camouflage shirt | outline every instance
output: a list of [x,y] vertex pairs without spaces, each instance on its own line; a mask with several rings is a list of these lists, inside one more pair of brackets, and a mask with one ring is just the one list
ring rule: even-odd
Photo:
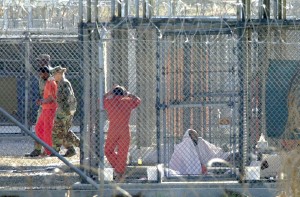
[[295,139],[293,138],[299,139],[300,135],[300,69],[294,76],[291,82],[291,84],[288,95],[288,117],[287,121],[285,134],[287,138]]
[[43,98],[43,94],[45,85],[46,84],[46,80],[45,80],[41,78],[39,78],[39,88],[40,98]]
[[73,114],[75,113],[77,105],[77,103],[72,86],[70,82],[66,79],[62,79],[59,83],[58,81],[58,90],[57,97],[58,109],[57,111],[58,113]]

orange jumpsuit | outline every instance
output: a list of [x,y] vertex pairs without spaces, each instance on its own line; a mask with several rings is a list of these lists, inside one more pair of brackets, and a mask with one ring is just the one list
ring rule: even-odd
[[130,97],[122,96],[115,96],[112,98],[108,98],[104,99],[104,109],[108,112],[109,127],[105,147],[105,154],[109,162],[117,173],[123,174],[126,169],[126,163],[130,142],[130,136],[129,123],[131,111],[135,108],[140,104],[140,99],[134,99]]
[[[42,110],[37,122],[35,130],[36,130],[36,135],[42,140],[50,146],[52,147],[52,131],[54,123],[55,114],[57,107],[57,103],[55,102],[51,102],[53,103],[48,103],[42,104]],[[55,99],[56,99],[57,93],[57,85],[53,78],[49,78],[46,82],[45,84],[43,98],[45,99],[51,96]],[[45,149],[46,154],[49,155],[52,153],[47,149]]]

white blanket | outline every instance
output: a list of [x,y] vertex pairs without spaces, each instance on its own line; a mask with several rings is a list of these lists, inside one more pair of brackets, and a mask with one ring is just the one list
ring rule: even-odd
[[202,174],[201,163],[206,165],[210,159],[217,158],[225,159],[228,157],[229,153],[224,152],[221,148],[214,145],[210,143],[202,138],[199,138],[197,146],[195,146],[192,140],[189,135],[188,129],[183,136],[183,140],[180,144],[175,145],[174,152],[169,163],[169,168],[177,172],[177,174],[184,175],[197,175]]

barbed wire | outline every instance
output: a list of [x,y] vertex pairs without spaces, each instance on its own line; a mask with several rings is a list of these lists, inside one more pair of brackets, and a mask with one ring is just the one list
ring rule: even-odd
[[[22,2],[3,2],[3,6],[0,10],[0,19],[2,23],[1,28],[2,31],[23,30],[30,30],[34,29],[45,30],[50,28],[61,29],[67,32],[73,31],[77,32],[79,20],[79,5],[72,1],[61,2],[59,1],[51,3],[47,2],[42,3],[36,2],[26,4]],[[171,2],[159,1],[154,5],[147,3],[146,7],[151,11],[152,15],[149,19],[150,21],[154,18],[166,17],[171,19],[165,23],[169,24],[173,18],[181,18],[181,21],[176,21],[182,25],[183,25],[186,19],[192,18],[196,18],[204,20],[211,19],[218,20],[222,23],[228,20],[236,20],[237,14],[236,14],[240,6],[245,11],[246,8],[238,2],[226,0],[208,0],[201,3],[194,1],[174,1],[173,4]],[[110,21],[111,17],[111,1],[99,1],[98,5],[94,5],[98,8],[98,16],[93,16],[94,12],[91,17],[98,18],[101,22]],[[299,16],[300,3],[294,0],[287,1],[286,10],[287,20],[297,20]],[[251,15],[251,19],[258,19],[261,7],[266,11],[266,5],[263,4],[259,5],[259,1],[257,0],[251,2],[250,7]],[[123,22],[131,23],[125,18],[141,18],[140,16],[135,16],[136,12],[133,8],[135,2],[129,0],[128,9],[130,11],[127,16],[120,16],[124,18]],[[277,5],[271,2],[270,17],[267,17],[267,24],[274,25],[273,22],[277,23],[276,16],[277,10],[275,10]],[[83,1],[84,21],[87,21],[87,1]],[[117,4],[121,5],[121,9],[124,10],[126,5],[122,2],[117,1]],[[144,11],[141,4],[139,6],[140,11]],[[118,26],[112,27],[110,28],[118,28]]]

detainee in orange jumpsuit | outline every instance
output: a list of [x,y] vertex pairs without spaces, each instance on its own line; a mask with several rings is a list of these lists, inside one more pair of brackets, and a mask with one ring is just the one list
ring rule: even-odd
[[114,169],[116,177],[115,176],[116,180],[123,180],[126,168],[126,164],[127,158],[130,142],[130,136],[129,123],[130,117],[132,110],[136,108],[141,102],[140,98],[127,92],[125,88],[117,85],[116,85],[109,92],[104,95],[104,109],[107,111],[109,123],[109,127],[106,140],[105,147],[105,153],[106,157],[111,165]]
[[[57,107],[57,101],[56,103],[57,93],[57,85],[54,79],[49,73],[49,69],[47,67],[43,67],[41,68],[40,69],[40,76],[46,81],[44,89],[43,98],[38,101],[38,105],[42,105],[42,110],[37,122],[35,129],[36,131],[36,135],[42,140],[50,146],[52,147],[52,131],[54,124],[54,120]],[[51,155],[51,152],[47,149],[44,150],[47,155]]]

